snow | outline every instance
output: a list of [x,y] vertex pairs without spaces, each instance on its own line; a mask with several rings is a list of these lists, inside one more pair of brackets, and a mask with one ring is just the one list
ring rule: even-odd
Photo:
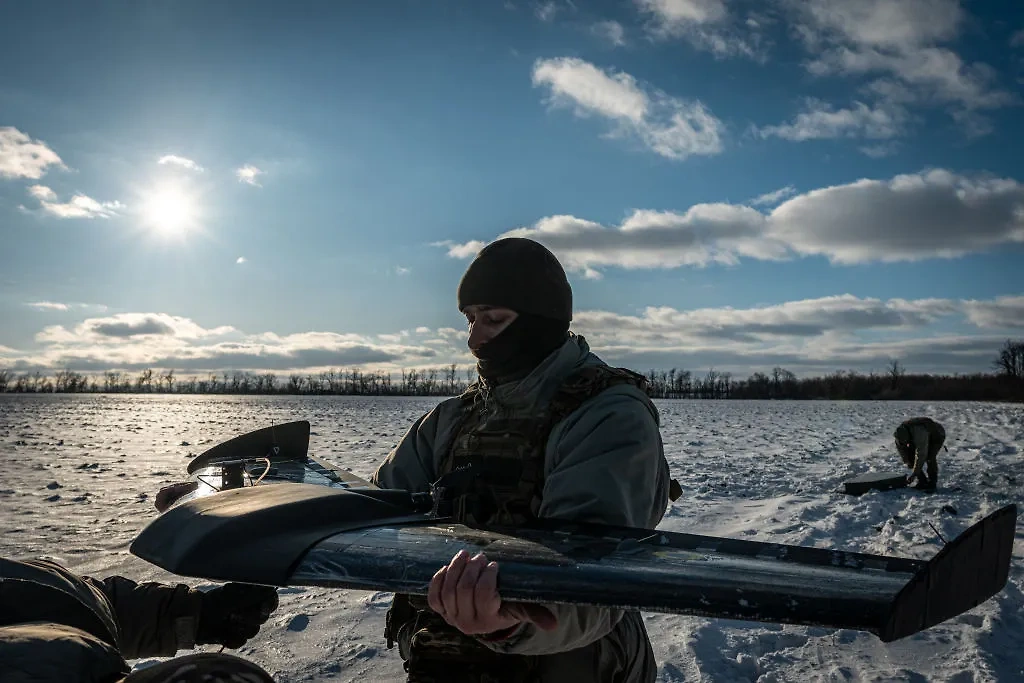
[[[659,528],[928,559],[942,544],[928,522],[948,540],[985,515],[1008,503],[1021,503],[1024,474],[1024,406],[977,403],[658,401],[668,461],[685,494],[669,508]],[[367,478],[417,417],[438,402],[431,398],[281,397],[122,395],[20,396],[0,395],[0,555],[17,558],[51,556],[82,573],[211,585],[170,575],[128,554],[127,546],[137,532],[156,515],[151,499],[160,486],[184,479],[188,458],[232,436],[277,422],[308,418],[312,425],[311,452]],[[663,682],[696,681],[778,683],[785,681],[1024,681],[1024,520],[1019,524],[1009,582],[999,595],[967,613],[914,636],[887,645],[863,632],[645,614]],[[291,588],[281,590],[281,605],[261,633],[238,653],[261,664],[280,682],[405,680],[397,650],[386,650],[382,634],[390,593]],[[901,418],[929,414],[946,426],[949,452],[940,453],[940,488],[933,496],[906,489],[853,497],[839,493],[843,480],[872,470],[901,470],[890,436]]]

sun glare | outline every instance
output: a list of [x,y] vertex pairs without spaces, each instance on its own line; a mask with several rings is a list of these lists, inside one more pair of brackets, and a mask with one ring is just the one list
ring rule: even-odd
[[179,235],[187,231],[195,219],[195,208],[193,199],[179,188],[171,185],[166,185],[157,188],[148,196],[144,204],[144,215],[147,223],[160,232],[169,236]]

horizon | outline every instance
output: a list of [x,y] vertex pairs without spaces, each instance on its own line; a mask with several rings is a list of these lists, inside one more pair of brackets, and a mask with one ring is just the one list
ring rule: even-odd
[[456,285],[477,250],[501,236],[531,236],[553,251],[566,269],[574,293],[574,330],[607,362],[638,370],[717,370],[739,379],[780,366],[803,378],[850,370],[881,373],[896,360],[908,374],[989,374],[1004,342],[1024,336],[1024,7],[967,6],[956,0],[919,0],[888,6],[874,1],[635,0],[623,3],[534,2],[426,3],[392,0],[362,7],[320,2],[297,8],[262,0],[237,9],[192,1],[164,4],[65,2],[11,6],[0,29],[0,57],[11,66],[0,78],[0,370],[27,373],[174,370],[176,374],[366,372],[472,366],[464,319],[455,306]]

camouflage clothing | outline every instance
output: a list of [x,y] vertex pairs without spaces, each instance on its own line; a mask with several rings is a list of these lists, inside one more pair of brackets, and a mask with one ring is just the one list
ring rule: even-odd
[[[531,463],[523,461],[501,494],[500,479],[478,492],[472,508],[500,521],[514,521],[524,514],[575,521],[652,528],[660,522],[669,501],[669,474],[659,430],[657,410],[644,391],[627,380],[606,388],[553,425],[539,448],[535,483]],[[654,681],[657,665],[639,612],[585,606],[547,605],[559,621],[555,631],[545,631],[525,622],[499,641],[464,636],[431,612],[408,611],[404,596],[397,596],[390,618],[400,629],[398,643],[404,659],[418,641],[438,642],[436,665],[429,654],[409,667],[410,681],[429,681],[443,669],[446,681],[457,671],[477,670],[474,680],[517,681]],[[480,390],[467,413],[466,397],[448,399],[417,420],[372,478],[380,486],[423,492],[455,463],[472,459],[474,448],[498,454],[503,466],[513,467],[515,458],[499,448],[503,429],[518,449],[537,429],[546,430],[545,419],[565,380],[573,373],[604,364],[581,337],[573,335],[523,380]],[[482,499],[497,504],[479,508]],[[509,499],[517,502],[517,506],[503,506]]]
[[917,487],[928,490],[936,490],[938,474],[937,454],[944,444],[946,436],[943,426],[928,417],[915,417],[902,422],[893,433],[896,447],[905,465],[912,470],[912,476],[917,478]]
[[[205,674],[229,672],[206,680],[212,682],[264,683],[272,680],[263,672],[263,678],[253,677],[262,670],[251,664],[239,665],[229,657],[216,659],[183,657],[133,674],[126,660],[147,657],[167,657],[194,647],[203,607],[203,594],[182,584],[138,583],[116,575],[102,580],[75,574],[54,561],[42,560],[17,561],[0,558],[0,679],[6,683],[139,683],[199,682]],[[245,673],[244,677],[230,678],[232,672]]]

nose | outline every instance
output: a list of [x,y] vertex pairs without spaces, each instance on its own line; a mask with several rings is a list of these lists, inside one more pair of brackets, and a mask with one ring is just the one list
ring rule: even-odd
[[469,337],[467,341],[467,344],[471,351],[475,351],[482,345],[488,341],[488,338],[485,329],[475,324],[471,324]]

